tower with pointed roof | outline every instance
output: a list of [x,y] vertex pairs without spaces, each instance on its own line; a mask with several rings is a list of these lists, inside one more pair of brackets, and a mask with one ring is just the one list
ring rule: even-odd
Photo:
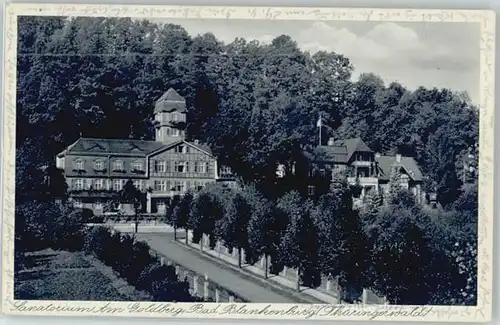
[[185,139],[185,129],[187,109],[185,99],[178,93],[174,89],[170,88],[155,102],[154,113],[155,136],[155,140],[164,144],[168,144]]

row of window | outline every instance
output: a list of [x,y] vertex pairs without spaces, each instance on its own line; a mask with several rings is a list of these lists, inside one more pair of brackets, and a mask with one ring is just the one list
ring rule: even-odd
[[[120,171],[124,170],[124,161],[120,160],[115,160],[112,164],[112,170],[115,171]],[[94,169],[98,171],[101,171],[105,169],[105,165],[104,161],[100,160],[97,160],[93,162]],[[133,170],[143,171],[144,167],[143,162],[139,161],[137,161],[131,164],[132,171]],[[75,164],[75,169],[79,170],[83,170],[85,169],[84,162],[83,160],[77,160],[73,163]]]
[[208,173],[208,163],[206,162],[194,161],[196,162],[180,161],[173,161],[155,160],[153,164],[154,168],[154,172],[158,173],[173,172],[185,173],[189,172],[202,173]]
[[156,129],[156,136],[157,138],[161,138],[163,135],[168,136],[172,136],[176,137],[179,136],[183,136],[183,131],[175,128],[173,128],[164,127],[160,129]]
[[[189,189],[201,189],[204,185],[211,181],[181,181],[159,180],[155,180],[153,190],[162,192],[173,191],[184,192]],[[70,187],[74,190],[83,190],[88,189],[91,185],[93,190],[105,190],[109,189],[107,185],[106,180],[102,179],[86,180],[88,179],[73,179]],[[111,187],[113,191],[121,191],[127,180],[121,179],[112,180]],[[138,190],[143,190],[144,184],[144,180],[133,180],[134,185]]]
[[171,122],[169,121],[177,122],[186,121],[185,114],[177,112],[168,113],[164,112],[160,114],[158,114],[154,117],[157,121],[164,122]]
[[153,189],[156,191],[165,192],[169,191],[184,192],[190,189],[198,190],[204,187],[208,183],[211,181],[181,181],[159,180],[154,181],[154,185]]
[[[105,179],[95,179],[91,180],[85,179],[73,179],[70,187],[74,190],[81,190],[88,189],[91,185],[94,190],[107,190],[108,188],[107,183]],[[112,181],[111,189],[115,191],[121,191],[127,180],[122,179],[116,179]],[[133,180],[134,186],[140,190],[144,189],[143,188],[143,180]]]

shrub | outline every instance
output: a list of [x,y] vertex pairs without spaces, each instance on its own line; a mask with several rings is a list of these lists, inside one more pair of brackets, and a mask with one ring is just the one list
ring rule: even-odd
[[107,244],[109,244],[111,239],[111,234],[108,228],[102,227],[93,227],[90,231],[85,238],[84,243],[83,250],[85,253],[93,255],[99,259],[104,261],[103,256],[104,258],[106,254]]
[[124,278],[130,283],[134,285],[138,283],[141,272],[153,262],[153,258],[151,256],[149,252],[150,248],[146,243],[142,242],[135,242],[132,247],[132,251],[130,253],[130,258],[128,268],[124,270]]
[[155,302],[156,301],[192,302],[194,301],[193,297],[189,294],[189,284],[184,281],[178,281],[174,267],[170,266],[161,265],[156,261],[145,268],[141,273],[138,283],[138,287],[151,293]]
[[53,231],[52,243],[53,248],[71,251],[78,251],[82,249],[84,244],[84,236],[85,224],[89,218],[93,215],[92,211],[89,212],[82,209],[69,212],[63,210],[63,213],[57,216]]

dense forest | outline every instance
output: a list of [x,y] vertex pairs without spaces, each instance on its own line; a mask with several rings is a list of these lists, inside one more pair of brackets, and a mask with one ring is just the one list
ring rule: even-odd
[[[229,165],[244,180],[273,184],[277,164],[295,160],[304,148],[317,144],[318,137],[315,123],[320,113],[325,118],[324,139],[360,136],[373,150],[382,153],[398,153],[415,158],[427,177],[426,190],[437,192],[443,204],[453,201],[459,192],[464,155],[475,150],[478,138],[478,112],[466,95],[446,89],[427,89],[422,87],[412,91],[397,83],[386,84],[377,76],[365,73],[355,82],[351,77],[354,68],[347,58],[335,52],[303,52],[292,39],[283,35],[266,44],[238,39],[229,44],[222,43],[211,33],[191,37],[181,26],[126,19],[90,18],[21,17],[19,21],[17,117],[17,145],[19,182],[30,168],[53,163],[55,155],[81,136],[89,137],[153,139],[152,110],[155,100],[171,86],[185,97],[189,107],[188,136],[209,144],[222,163]],[[29,189],[28,184],[18,187]]]
[[[477,159],[479,119],[478,110],[464,94],[447,89],[408,89],[395,82],[387,85],[376,75],[363,73],[357,81],[352,78],[354,68],[347,57],[335,52],[305,53],[289,36],[281,35],[267,45],[239,38],[226,45],[211,33],[191,37],[181,26],[126,19],[90,18],[20,17],[19,22],[17,110],[16,204],[20,204],[38,189],[32,185],[41,183],[39,167],[54,164],[55,155],[81,136],[88,137],[153,139],[152,114],[154,101],[171,86],[186,98],[188,106],[187,136],[209,145],[222,164],[229,165],[242,182],[251,183],[240,196],[231,196],[223,205],[213,192],[185,198],[168,220],[177,226],[192,229],[198,238],[203,234],[221,239],[238,249],[244,247],[255,256],[272,255],[279,264],[306,270],[302,279],[306,285],[316,287],[318,273],[340,278],[345,287],[369,287],[393,303],[476,304],[477,187],[464,168],[464,156]],[[361,137],[373,150],[385,154],[399,153],[416,158],[426,178],[425,189],[437,193],[441,208],[437,211],[422,210],[403,193],[395,193],[388,207],[381,208],[377,198],[371,198],[363,211],[353,211],[346,183],[332,184],[330,192],[315,203],[305,201],[292,191],[278,198],[270,198],[259,193],[275,184],[276,166],[294,161],[308,148],[318,144],[316,121],[321,113],[324,119],[323,138]],[[38,213],[26,213],[34,223]],[[183,223],[173,219],[177,214],[184,217]],[[242,211],[250,213],[241,221]]]

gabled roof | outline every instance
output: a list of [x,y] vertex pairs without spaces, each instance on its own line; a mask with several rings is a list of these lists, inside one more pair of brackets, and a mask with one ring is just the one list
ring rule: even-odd
[[98,153],[105,154],[120,154],[125,155],[127,154],[144,156],[164,146],[161,142],[126,139],[114,139],[92,138],[80,138],[61,153],[64,154]]
[[126,139],[113,139],[91,138],[81,138],[57,155],[60,157],[69,154],[80,154],[91,153],[89,154],[122,155],[141,156],[145,157],[174,147],[180,144],[184,143],[211,156],[213,156],[211,149],[207,146],[203,144],[181,140],[166,144],[161,143],[163,142]]
[[207,146],[205,145],[193,142],[189,142],[184,140],[180,140],[168,144],[163,146],[152,152],[147,155],[152,156],[173,148],[179,145],[183,144],[187,144],[187,145],[195,148],[196,149],[201,151],[210,156],[214,157],[212,150]]
[[307,158],[315,161],[319,161],[335,163],[348,163],[352,157],[355,152],[367,152],[374,153],[360,138],[353,138],[351,139],[347,139],[334,141],[333,145],[325,146],[319,146],[313,149],[312,152],[306,153]]
[[381,173],[382,174],[378,177],[382,180],[389,181],[392,167],[395,164],[399,164],[406,172],[414,181],[422,181],[423,177],[422,173],[416,161],[411,157],[406,157],[402,156],[399,163],[396,160],[396,156],[381,156],[375,158],[378,163]]
[[357,152],[366,152],[373,153],[373,150],[368,147],[362,140],[362,139],[358,137],[359,138],[354,138],[341,140],[337,140],[334,142],[334,146],[341,147],[346,147],[347,149],[347,161],[349,161],[354,153]]
[[186,103],[185,99],[178,93],[172,88],[169,88],[155,103],[154,113],[163,112],[168,112],[177,111],[183,113],[187,113]]
[[343,146],[318,146],[311,151],[313,152],[306,152],[305,155],[308,159],[317,162],[340,163],[347,163],[348,159],[347,160],[348,154],[347,147]]

